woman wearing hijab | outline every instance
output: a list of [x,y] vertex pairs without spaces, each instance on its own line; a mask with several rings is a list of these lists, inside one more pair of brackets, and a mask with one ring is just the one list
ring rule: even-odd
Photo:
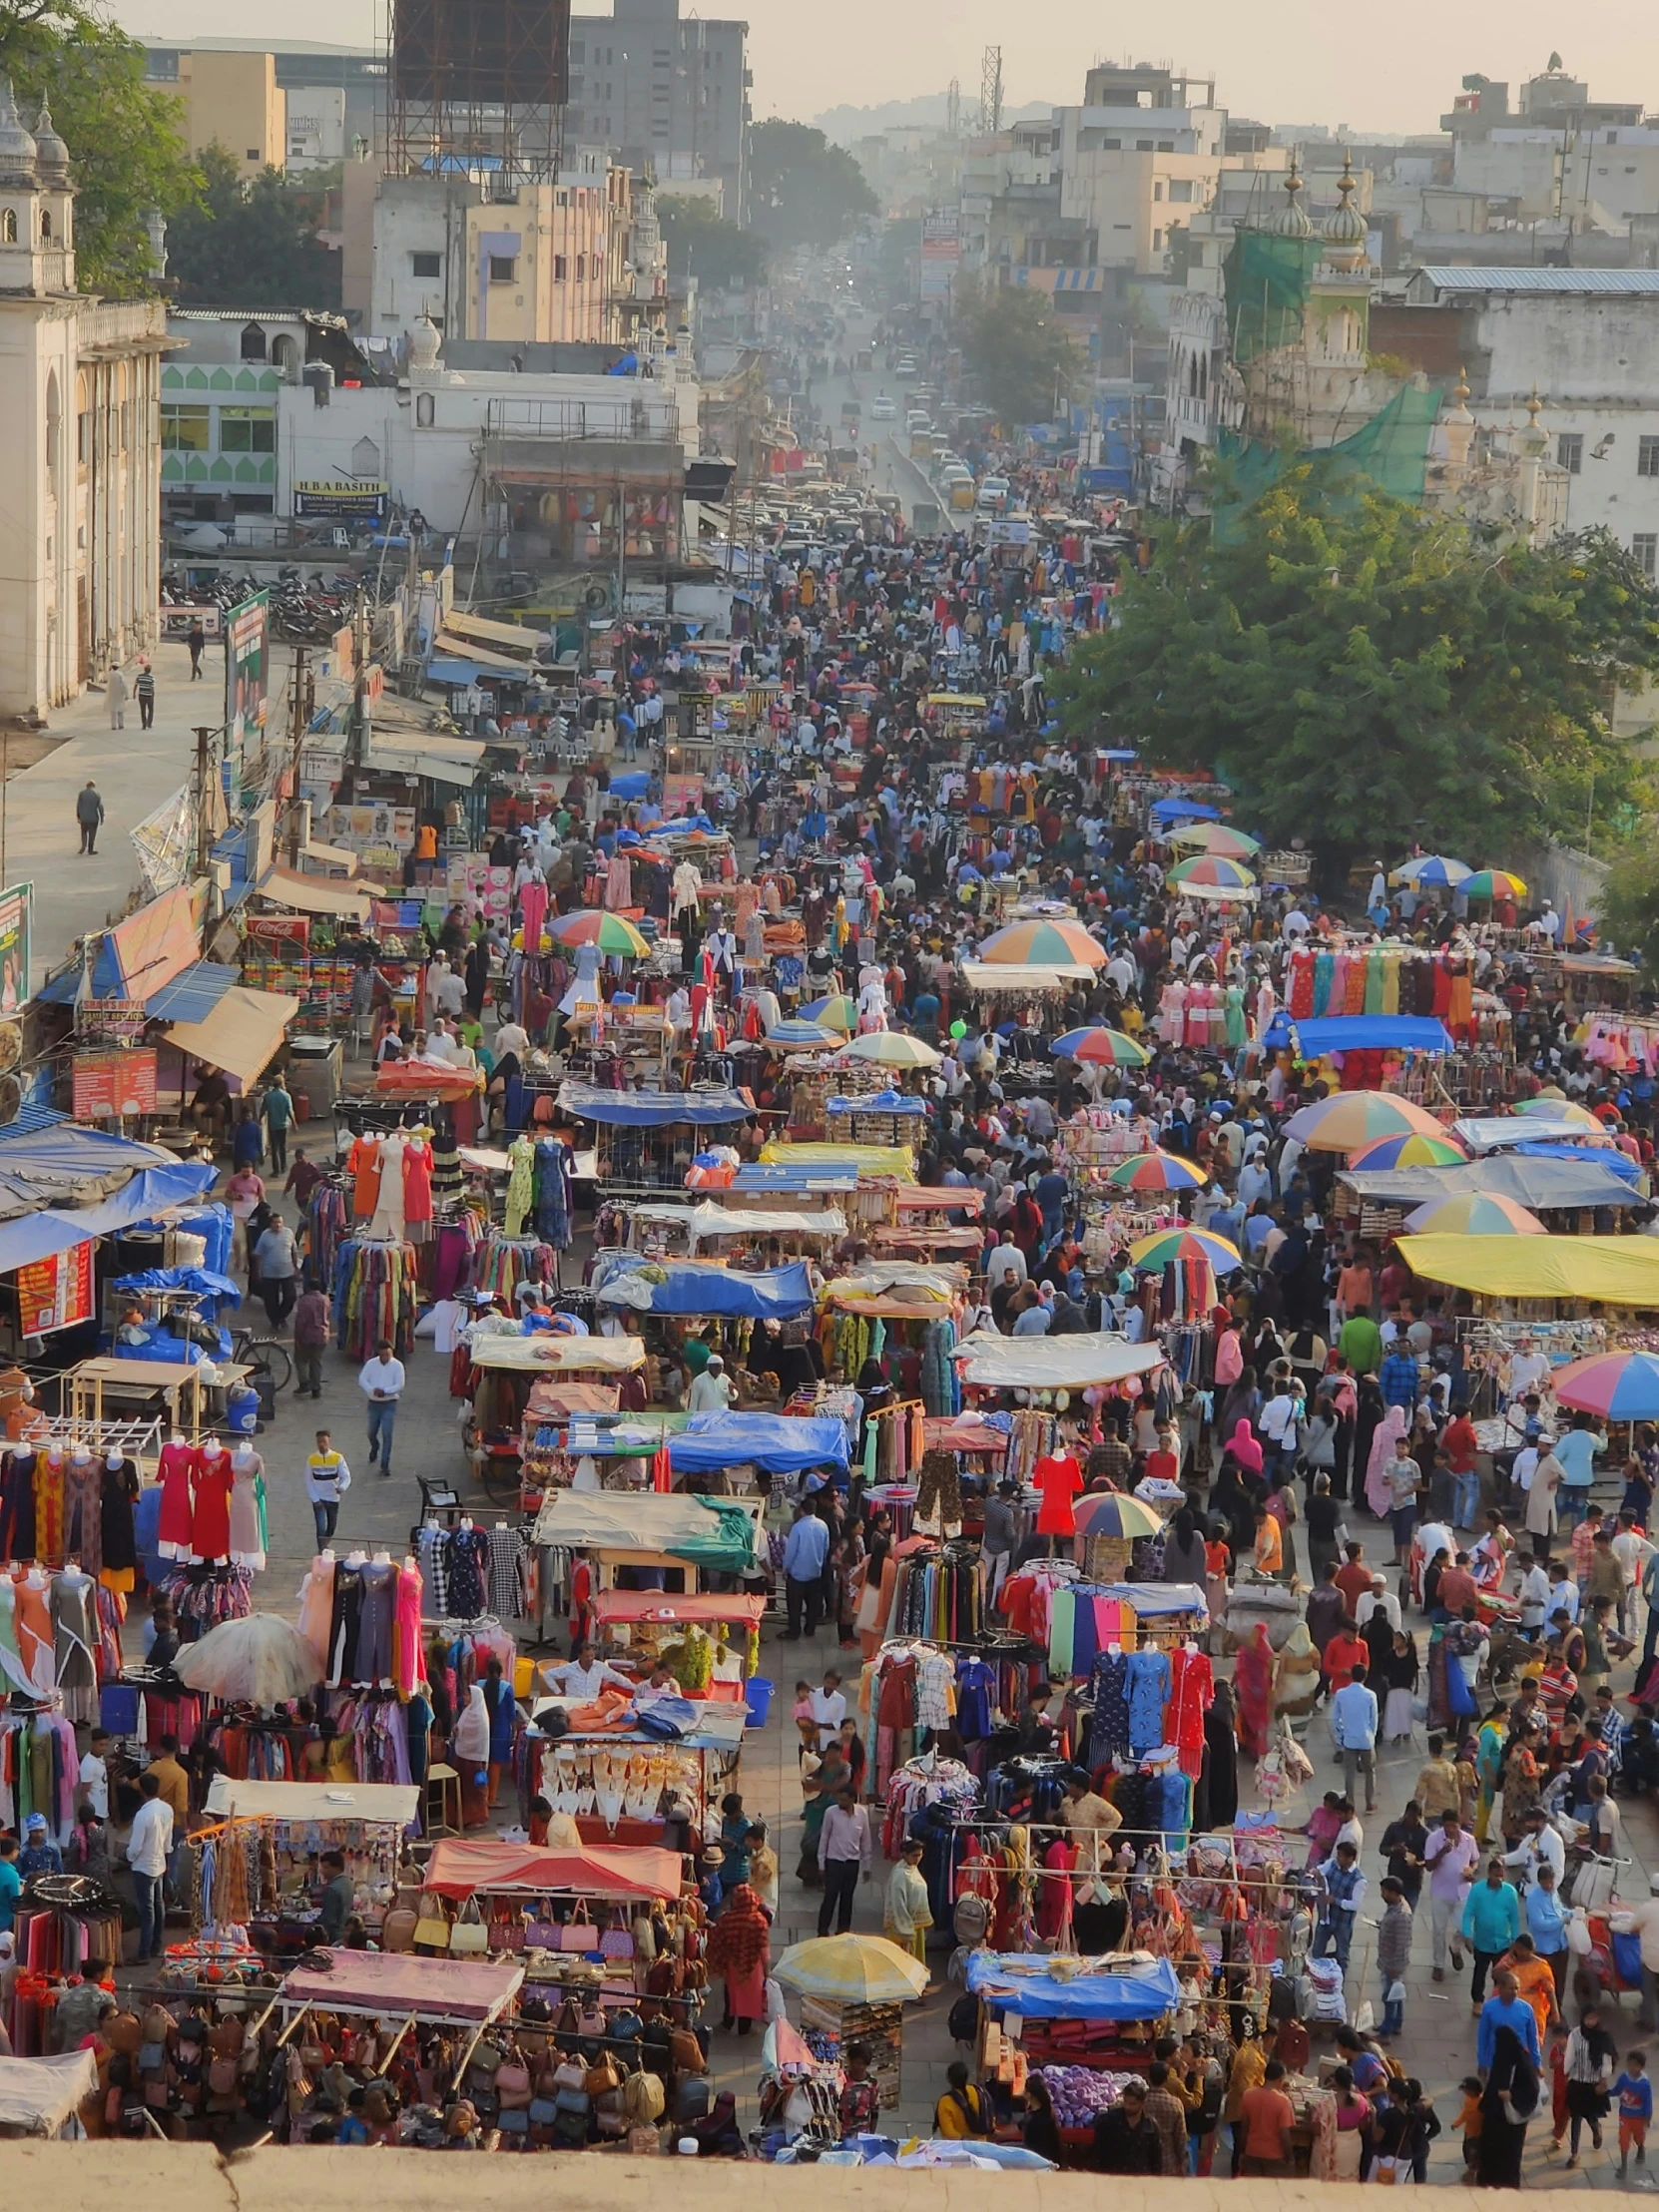
[[710,1970],[724,1975],[726,2015],[722,2025],[729,2028],[735,2023],[740,2036],[765,2015],[765,1987],[770,1955],[770,1928],[756,1892],[748,1883],[740,1883],[728,1894],[725,1906],[710,1935],[707,1953]]
[[1364,1491],[1367,1504],[1380,1520],[1389,1518],[1391,1502],[1387,1471],[1396,1454],[1396,1444],[1407,1436],[1408,1410],[1400,1405],[1388,1405],[1373,1434],[1366,1464]]
[[1476,2183],[1481,2187],[1518,2189],[1522,2186],[1521,2167],[1527,2126],[1537,2107],[1539,2090],[1537,2073],[1512,2027],[1500,2026],[1496,2033],[1492,2062],[1480,2101],[1482,2118]]
[[1374,1375],[1366,1375],[1358,1380],[1350,1461],[1352,1495],[1358,1497],[1363,1489],[1377,1430],[1382,1421],[1385,1409],[1380,1385]]
[[1265,1624],[1258,1622],[1238,1654],[1235,1666],[1235,1686],[1239,1697],[1238,1740],[1245,1753],[1254,1758],[1261,1758],[1268,1750],[1268,1730],[1271,1717],[1275,1661]]
[[1205,1755],[1199,1789],[1205,1800],[1205,1815],[1201,1825],[1195,1816],[1195,1824],[1207,1832],[1230,1827],[1238,1815],[1238,1793],[1236,1716],[1232,1685],[1224,1681],[1216,1684],[1214,1699],[1204,1721]]
[[1223,1436],[1231,1440],[1242,1426],[1249,1433],[1261,1409],[1262,1399],[1257,1383],[1257,1372],[1254,1366],[1247,1364],[1227,1392],[1223,1403],[1221,1427]]
[[1177,1511],[1165,1539],[1162,1578],[1167,1584],[1190,1584],[1202,1589],[1205,1585],[1207,1569],[1206,1545],[1192,1505],[1188,1502]]
[[1240,1418],[1228,1434],[1226,1448],[1247,1474],[1260,1478],[1263,1472],[1264,1462],[1263,1448],[1254,1431],[1252,1416]]

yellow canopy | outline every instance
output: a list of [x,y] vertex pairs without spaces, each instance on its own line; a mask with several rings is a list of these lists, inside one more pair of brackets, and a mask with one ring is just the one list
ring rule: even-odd
[[1486,1296],[1519,1299],[1572,1299],[1633,1308],[1659,1308],[1659,1240],[1633,1236],[1598,1237],[1426,1235],[1401,1237],[1397,1248],[1413,1273],[1428,1280]]
[[852,1164],[859,1177],[889,1176],[908,1184],[916,1181],[913,1155],[908,1147],[773,1140],[763,1147],[760,1160],[765,1165],[812,1167],[841,1164]]
[[299,1009],[296,997],[232,986],[200,1022],[172,1024],[167,1033],[168,1042],[206,1063],[221,1067],[247,1085],[258,1079],[283,1041],[287,1024]]

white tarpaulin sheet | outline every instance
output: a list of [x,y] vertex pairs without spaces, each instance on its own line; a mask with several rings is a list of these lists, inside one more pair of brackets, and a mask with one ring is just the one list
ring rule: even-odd
[[55,2135],[99,2085],[96,2057],[89,2048],[32,2058],[0,2057],[0,2127],[45,2136]]
[[345,1783],[327,1784],[233,1778],[221,1775],[212,1783],[206,1810],[220,1818],[266,1818],[298,1823],[381,1822],[408,1828],[420,1818],[420,1790],[413,1785]]
[[644,1203],[631,1209],[635,1219],[685,1229],[693,1245],[711,1238],[727,1235],[771,1236],[793,1234],[838,1238],[846,1235],[846,1220],[838,1210],[785,1211],[721,1206],[709,1201],[691,1207]]
[[532,1543],[568,1548],[671,1553],[706,1550],[721,1534],[722,1518],[734,1508],[747,1512],[751,1501],[721,1499],[722,1516],[695,1498],[661,1494],[557,1490],[547,1492],[532,1533]]
[[1163,1354],[1157,1346],[1133,1345],[1120,1336],[1105,1334],[1068,1335],[1060,1338],[1012,1338],[978,1333],[963,1341],[952,1355],[964,1383],[1001,1388],[1069,1389],[1112,1384],[1134,1376],[1148,1373],[1163,1364]]

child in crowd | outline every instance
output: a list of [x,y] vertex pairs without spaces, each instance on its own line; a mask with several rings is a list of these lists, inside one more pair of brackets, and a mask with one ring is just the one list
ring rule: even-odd
[[1462,2097],[1462,2103],[1454,2125],[1461,2132],[1465,2182],[1471,2182],[1479,2163],[1479,2146],[1483,2117],[1481,2103],[1482,2085],[1477,2075],[1470,2075],[1459,2082],[1458,2087]]
[[795,1702],[792,1708],[792,1717],[797,1727],[800,1741],[798,1760],[805,1757],[806,1751],[817,1751],[819,1728],[813,1705],[812,1684],[801,1680],[796,1686]]
[[1637,2166],[1645,2165],[1645,2135],[1653,2110],[1653,2086],[1645,2071],[1645,2051],[1633,2048],[1628,2054],[1624,2069],[1614,2083],[1612,2092],[1618,2103],[1619,2118],[1620,2180],[1626,2179],[1630,2150],[1634,2146]]

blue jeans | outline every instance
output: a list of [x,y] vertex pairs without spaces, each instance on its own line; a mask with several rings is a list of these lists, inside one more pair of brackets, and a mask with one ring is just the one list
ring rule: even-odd
[[[1404,2022],[1404,1999],[1389,2001],[1384,1995],[1382,2011],[1382,2032],[1389,2036],[1397,2034],[1402,2030]],[[1392,1977],[1383,1976],[1383,1989],[1390,1985]]]
[[1322,1919],[1318,1924],[1313,1955],[1318,1958],[1334,1953],[1346,1974],[1348,1968],[1354,1931],[1354,1914],[1345,1912],[1334,1915],[1330,1920]]
[[1472,1469],[1454,1476],[1453,1526],[1460,1528],[1472,1528],[1478,1507],[1479,1487],[1478,1469]]
[[371,1462],[378,1454],[383,1472],[389,1473],[397,1401],[393,1399],[369,1399],[367,1403],[367,1435]]
[[162,1877],[147,1875],[134,1871],[133,1882],[139,1917],[139,1955],[142,1960],[160,1955],[164,1945],[165,1920]]
[[1563,1533],[1574,1527],[1583,1519],[1590,1498],[1590,1484],[1569,1485],[1563,1482],[1558,1488],[1557,1499],[1558,1530]]

